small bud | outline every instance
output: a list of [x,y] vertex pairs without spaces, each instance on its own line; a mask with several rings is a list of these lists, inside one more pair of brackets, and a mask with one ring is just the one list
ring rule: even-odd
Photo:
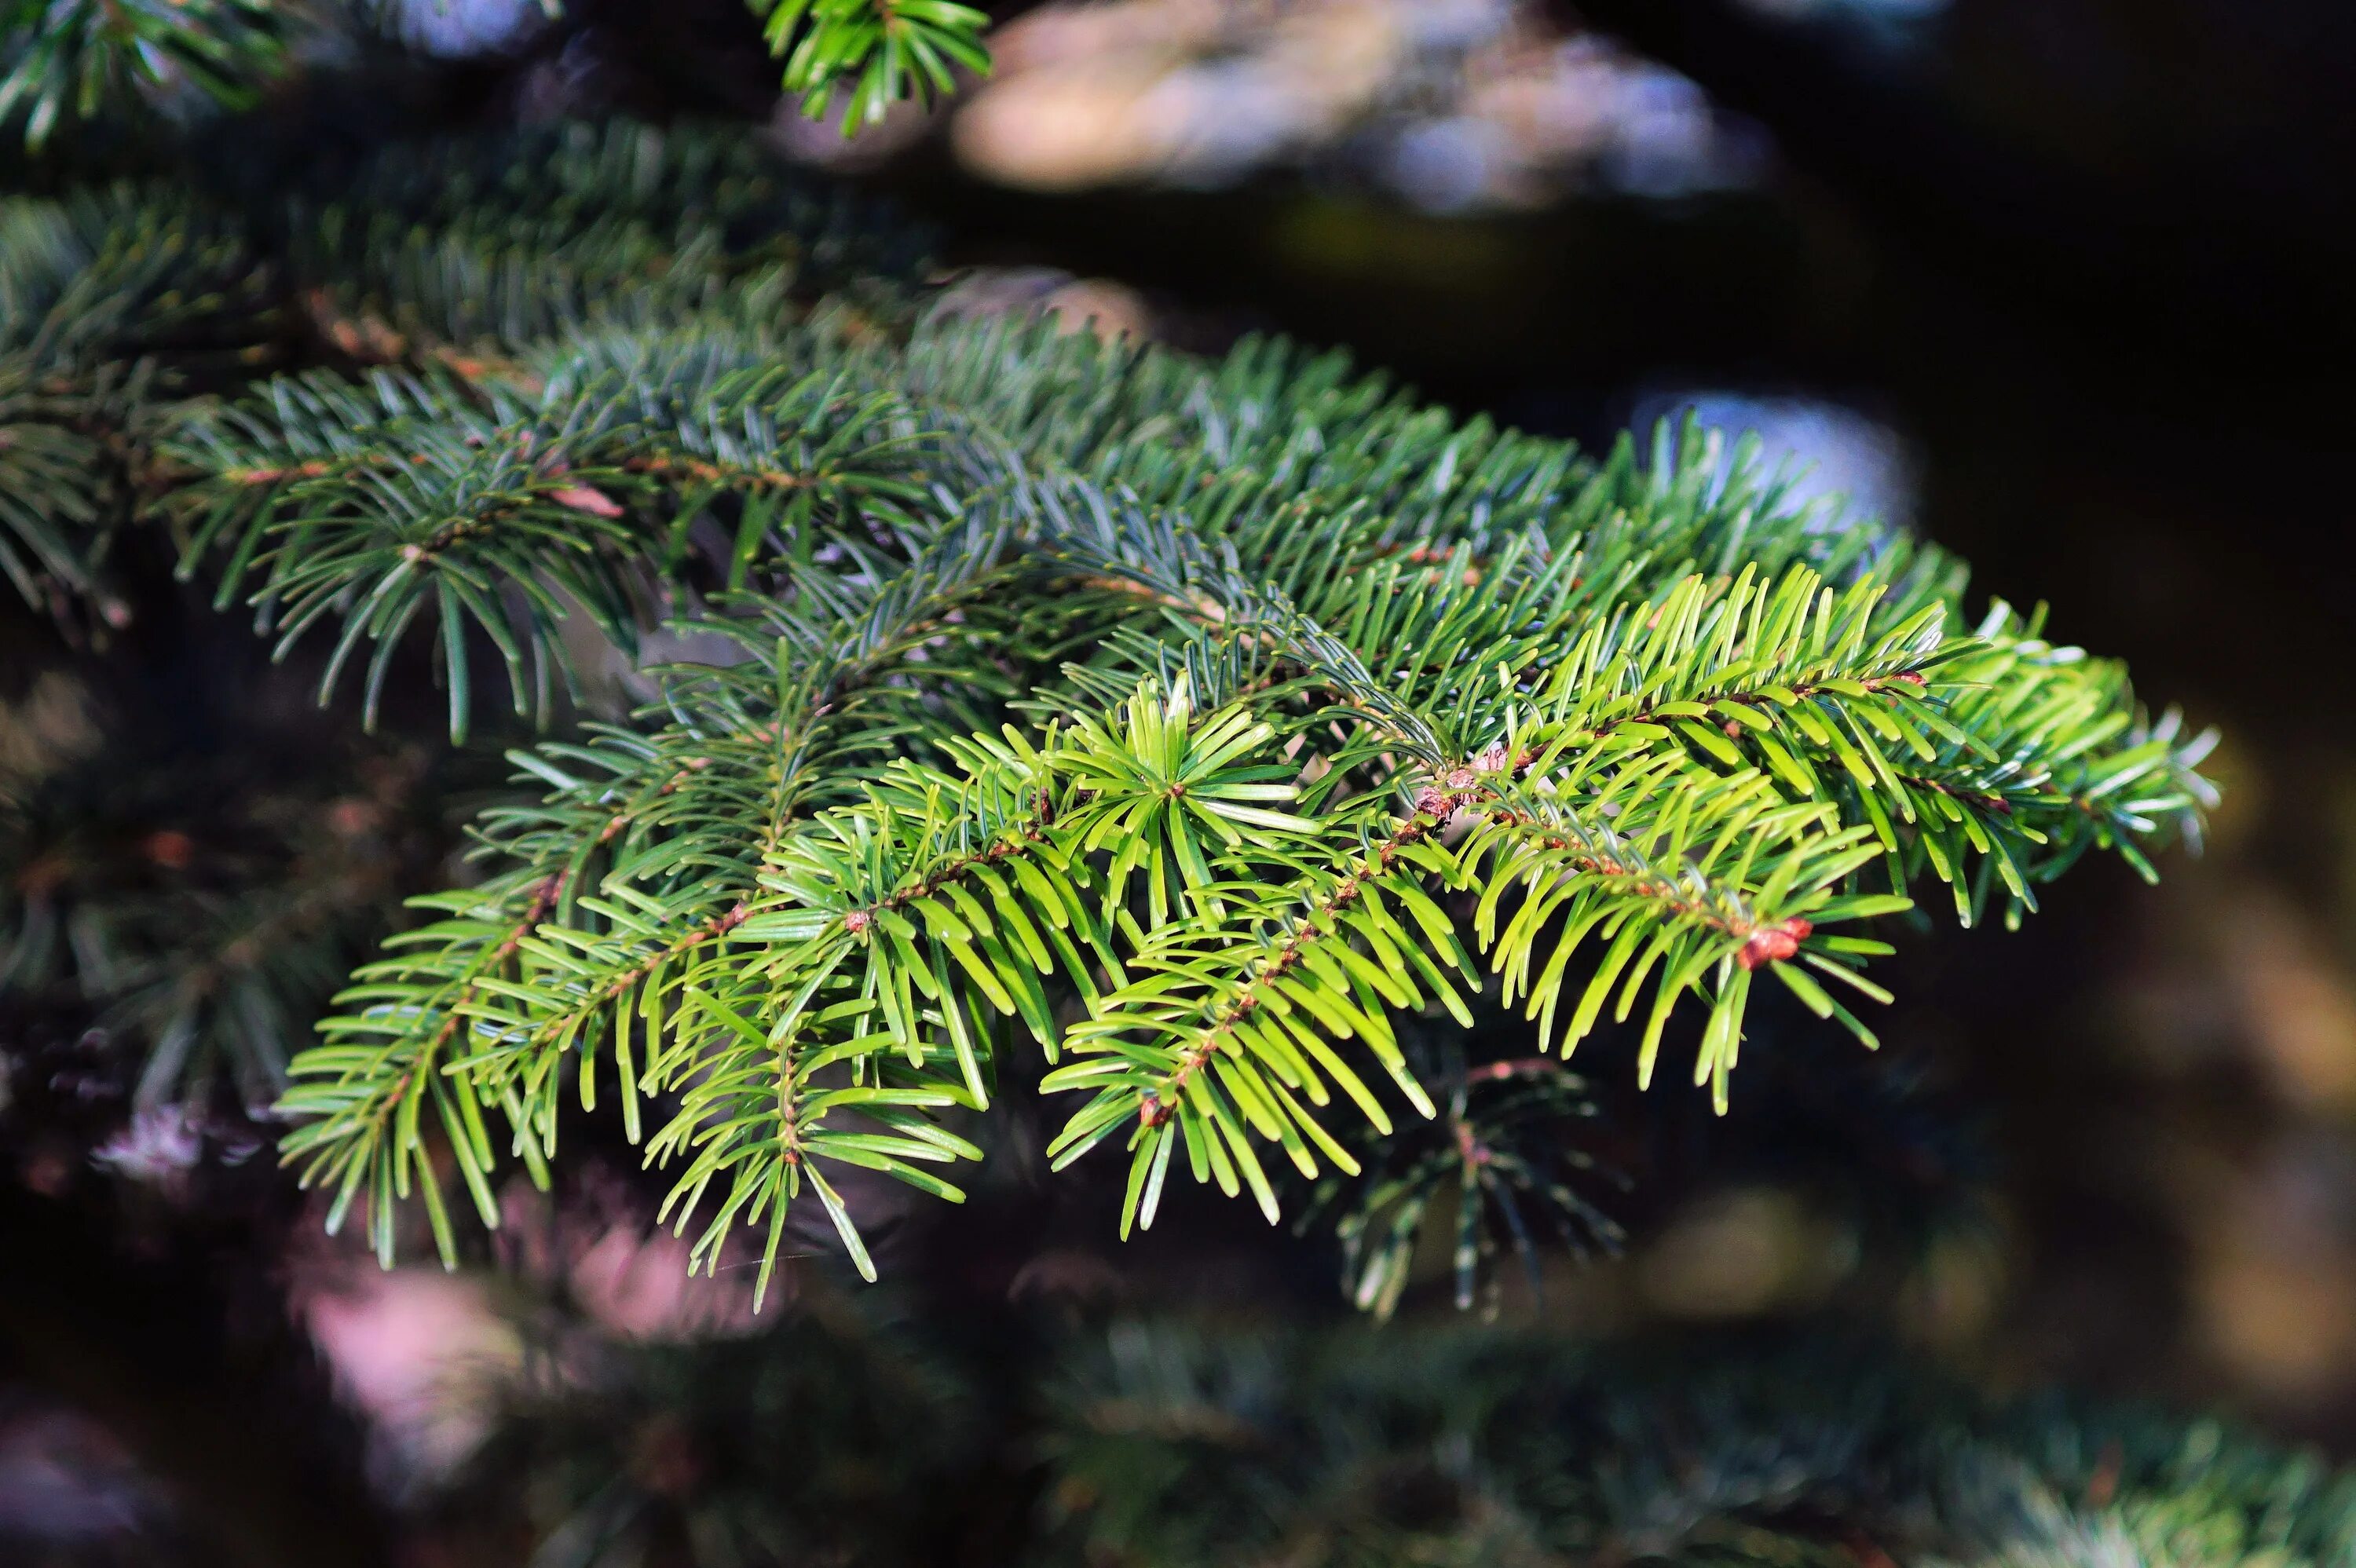
[[1793,917],[1776,925],[1760,929],[1752,933],[1736,955],[1738,964],[1747,971],[1755,970],[1765,964],[1787,960],[1797,955],[1800,944],[1813,933],[1813,923],[1802,917]]
[[550,499],[563,507],[604,518],[614,518],[623,516],[623,507],[597,488],[584,485],[572,485],[556,488],[549,493]]

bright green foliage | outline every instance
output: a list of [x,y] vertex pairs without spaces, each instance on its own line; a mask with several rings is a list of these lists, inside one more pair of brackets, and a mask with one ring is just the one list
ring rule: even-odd
[[[1357,1169],[1335,1126],[1433,1113],[1398,1042],[1397,1017],[1464,1009],[1485,984],[1566,1050],[1609,1019],[1639,1020],[1648,1077],[1680,1000],[1692,999],[1695,1080],[1725,1095],[1751,984],[1768,976],[1865,1034],[1837,991],[1879,997],[1858,967],[1883,944],[1835,927],[1899,909],[1924,877],[1950,880],[1965,918],[2015,911],[2077,853],[2195,821],[2194,748],[2138,718],[2115,670],[2049,645],[2006,611],[1955,629],[1947,566],[1899,542],[1825,528],[1698,439],[1587,467],[1558,445],[1453,426],[1285,351],[1251,347],[1222,367],[997,326],[937,326],[895,349],[789,338],[760,367],[711,379],[712,342],[638,346],[634,376],[744,430],[765,410],[811,433],[830,428],[794,403],[813,389],[861,437],[755,458],[819,499],[787,531],[717,482],[696,493],[646,486],[566,425],[506,455],[526,469],[560,449],[615,511],[570,530],[656,564],[685,517],[713,516],[714,572],[766,589],[723,621],[746,656],[672,672],[648,729],[519,757],[553,793],[490,824],[492,878],[369,971],[286,1101],[306,1119],[289,1147],[391,1233],[391,1202],[417,1179],[410,1127],[433,1111],[478,1193],[501,1141],[537,1165],[556,1136],[559,1085],[614,1073],[626,1120],[649,1095],[675,1108],[648,1147],[678,1166],[677,1208],[703,1211],[703,1257],[740,1222],[763,1225],[773,1256],[785,1203],[809,1184],[864,1262],[827,1168],[864,1165],[954,1198],[936,1168],[972,1152],[935,1114],[988,1103],[1007,1041],[1025,1037],[1056,1063],[1043,1087],[1082,1097],[1050,1154],[1066,1165],[1111,1138],[1129,1151],[1129,1219],[1150,1224],[1173,1168],[1279,1212],[1280,1172]],[[315,603],[416,604],[463,668],[465,592],[577,570],[534,551],[557,507],[487,534],[511,554],[476,573],[328,562]],[[410,490],[385,482],[341,494],[397,525]],[[672,450],[660,414],[626,437],[650,454]],[[1056,368],[1048,387],[983,366]]]
[[[348,6],[302,5],[299,0],[0,0],[0,133],[37,153],[63,123],[139,107],[188,90],[228,108],[246,108],[285,67],[289,36],[299,27],[316,27],[348,8],[347,21],[365,27],[378,8],[373,0],[358,0]],[[953,0],[749,0],[771,52],[784,60],[784,85],[811,118],[823,118],[842,92],[844,133],[881,119],[894,102],[912,98],[923,101],[955,91],[958,72],[986,74],[991,59],[981,39],[988,16]],[[562,14],[562,0],[542,0],[551,17]]]
[[90,120],[106,109],[187,86],[233,106],[252,101],[257,82],[280,69],[284,56],[284,8],[274,0],[6,0],[0,7],[0,132],[13,130],[20,114],[23,140],[37,151],[65,119]]
[[881,120],[891,103],[912,96],[921,101],[955,91],[957,67],[979,74],[989,70],[990,58],[980,38],[987,14],[952,0],[748,0],[765,19],[764,31],[773,53],[786,58],[785,87],[802,95],[804,112],[815,120],[826,116],[838,88],[848,93],[841,120],[845,131]]
[[[440,678],[455,737],[507,706],[544,715],[592,644],[631,649],[668,618],[703,653],[650,675],[659,694],[636,718],[513,753],[523,788],[482,817],[476,885],[425,901],[432,923],[395,939],[293,1069],[286,1151],[390,1252],[400,1199],[419,1195],[449,1256],[448,1185],[464,1185],[487,1223],[500,1161],[544,1175],[566,1100],[606,1101],[674,1179],[667,1208],[712,1265],[740,1226],[776,1260],[790,1201],[812,1195],[869,1273],[840,1177],[859,1167],[956,1200],[947,1173],[979,1152],[958,1126],[1001,1093],[1012,1050],[1038,1051],[1070,1114],[1049,1152],[1060,1167],[1117,1144],[1127,1159],[1123,1228],[1151,1223],[1176,1170],[1280,1215],[1288,1182],[1363,1175],[1374,1207],[1431,1202],[1446,1162],[1392,1188],[1356,1149],[1439,1109],[1411,1038],[1516,1008],[1549,1054],[1624,1024],[1647,1082],[1664,1057],[1725,1104],[1754,987],[1771,985],[1866,1040],[1878,927],[1934,883],[1965,923],[2016,918],[2078,856],[2197,833],[2204,743],[2138,708],[2123,675],[1999,604],[1968,619],[1961,568],[1932,548],[1796,501],[1783,480],[1692,429],[1598,456],[1425,408],[1333,357],[1250,341],[1218,361],[1027,325],[939,319],[904,293],[810,310],[740,222],[709,228],[689,175],[740,166],[655,136],[574,140],[559,196],[517,203],[491,251],[471,200],[424,219],[404,256],[494,255],[490,273],[404,261],[360,273],[373,304],[321,316],[346,360],[183,408],[155,478],[189,571],[254,604],[282,652],[316,641],[331,693],[353,672],[368,714],[400,672]],[[279,256],[374,254],[351,218],[277,245]],[[669,244],[678,265],[650,285],[635,258]],[[562,274],[556,292],[452,285]]]

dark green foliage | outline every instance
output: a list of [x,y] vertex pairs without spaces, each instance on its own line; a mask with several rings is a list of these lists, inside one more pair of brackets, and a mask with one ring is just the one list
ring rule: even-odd
[[1093,1564],[1168,1568],[1194,1564],[1675,1564],[1703,1568],[1843,1568],[1892,1563],[2001,1568],[2319,1568],[2356,1553],[2356,1479],[2214,1424],[2045,1404],[1994,1411],[1941,1380],[1851,1339],[1607,1345],[1580,1349],[1506,1336],[1388,1332],[1379,1344],[1359,1335],[1208,1335],[1178,1327],[1126,1327],[1072,1379],[1053,1429],[1051,1492],[1082,1559]]
[[1576,1124],[1598,1115],[1582,1081],[1550,1057],[1531,1057],[1468,1063],[1462,1036],[1430,1029],[1415,1030],[1407,1041],[1411,1069],[1438,1095],[1440,1114],[1431,1121],[1404,1123],[1387,1137],[1360,1134],[1353,1151],[1365,1168],[1356,1178],[1329,1177],[1301,1224],[1334,1211],[1343,1249],[1344,1289],[1356,1307],[1386,1318],[1395,1311],[1410,1279],[1415,1251],[1437,1203],[1451,1202],[1454,1296],[1459,1308],[1471,1307],[1485,1276],[1494,1306],[1500,1276],[1493,1264],[1499,1247],[1510,1247],[1527,1275],[1534,1297],[1543,1297],[1537,1248],[1552,1234],[1575,1253],[1617,1245],[1622,1228],[1600,1204],[1626,1181],[1567,1135]]
[[295,193],[254,193],[247,199],[284,256],[303,306],[333,347],[359,360],[498,358],[501,348],[604,323],[651,325],[733,320],[751,328],[777,328],[794,317],[793,303],[830,290],[873,302],[923,266],[922,236],[873,210],[842,187],[816,182],[785,168],[742,134],[689,128],[657,133],[626,123],[600,127],[579,123],[386,146],[351,162],[333,158],[300,165]]
[[805,1309],[790,1333],[697,1344],[625,1346],[584,1339],[536,1348],[530,1371],[501,1397],[491,1435],[444,1500],[444,1509],[466,1520],[523,1513],[534,1541],[530,1568],[651,1568],[657,1564],[918,1564],[957,1527],[948,1499],[980,1455],[973,1393],[905,1331],[885,1328],[834,1307]]
[[[691,1346],[570,1343],[528,1375],[443,1511],[475,1525],[523,1514],[537,1565],[624,1568],[661,1563],[1014,1562],[1031,1568],[1566,1568],[1616,1564],[1691,1568],[2327,1568],[2356,1552],[2356,1477],[2216,1423],[2047,1399],[1994,1405],[1866,1335],[1708,1335],[1571,1345],[1524,1335],[1398,1324],[1379,1331],[1282,1330],[1139,1320],[1042,1342],[995,1325],[990,1355],[916,1352],[921,1319],[887,1333],[824,1301],[762,1338]],[[999,1404],[1008,1356],[1045,1381],[1048,1397]]]
[[337,745],[320,753],[273,705],[250,660],[228,660],[245,707],[224,713],[205,701],[199,670],[146,678],[102,667],[87,685],[52,677],[0,714],[0,855],[11,897],[0,912],[0,1014],[15,1040],[95,1029],[134,1049],[137,1080],[122,1085],[140,1109],[227,1100],[252,1115],[265,1115],[283,1083],[289,1052],[352,965],[393,922],[401,897],[434,869],[444,841],[435,794],[454,783],[454,771],[413,747]]
[[115,622],[126,613],[102,577],[105,556],[148,482],[151,450],[169,417],[168,397],[226,374],[250,373],[270,330],[273,304],[256,254],[221,216],[173,193],[124,187],[74,194],[66,199],[0,198],[0,569],[27,601],[62,613],[85,599]]
[[[165,438],[190,396],[232,389],[273,366],[327,359],[344,368],[385,367],[365,414],[330,380],[310,403],[288,390],[185,425],[176,439],[217,471],[265,437],[288,474],[219,484],[201,498],[205,541],[227,525],[262,529],[302,496],[303,468],[332,450],[369,473],[362,444],[458,443],[541,411],[486,379],[495,360],[539,334],[607,325],[736,322],[755,343],[801,317],[823,288],[851,289],[838,314],[886,307],[893,285],[921,265],[921,247],[830,189],[791,177],[732,133],[570,126],[466,139],[376,155],[335,178],[315,168],[302,190],[208,194],[126,186],[0,201],[0,568],[30,603],[65,609],[80,596],[122,617],[102,566],[123,524],[186,477]],[[619,366],[547,417],[631,419],[644,411],[616,409]],[[423,376],[438,389],[404,404],[399,389]],[[447,416],[431,424],[391,417],[405,407]]]

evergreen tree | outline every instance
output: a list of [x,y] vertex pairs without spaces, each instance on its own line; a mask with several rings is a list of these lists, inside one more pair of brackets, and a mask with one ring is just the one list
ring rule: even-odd
[[[1599,1032],[1727,1110],[1770,1051],[1804,1082],[1844,1072],[1810,1027],[1873,1048],[1874,960],[1931,923],[2013,923],[2089,851],[2134,865],[2200,835],[2208,739],[2140,703],[2121,667],[2050,635],[2045,615],[1974,601],[1961,564],[1931,544],[1808,500],[1748,446],[1687,425],[1593,453],[1437,411],[1336,356],[1253,339],[1215,358],[942,309],[916,238],[723,127],[605,124],[412,137],[280,163],[255,119],[212,118],[177,144],[142,122],[190,86],[240,105],[293,56],[272,6],[26,0],[0,47],[0,123],[37,158],[0,208],[0,571],[93,672],[129,640],[152,656],[0,764],[11,1008],[105,1022],[138,1051],[138,1104],[154,1113],[229,1093],[273,1124],[284,1160],[390,1263],[415,1215],[454,1266],[513,1168],[548,1187],[604,1121],[641,1151],[698,1265],[757,1262],[757,1300],[813,1208],[859,1273],[877,1276],[858,1198],[872,1173],[953,1203],[1014,1102],[1047,1108],[1046,1163],[1108,1172],[1123,1234],[1153,1224],[1178,1174],[1281,1218],[1331,1217],[1357,1304],[1387,1315],[1427,1230],[1443,1233],[1464,1305],[1544,1232],[1610,1245],[1622,1177],[1589,1136],[1596,1094],[1563,1061]],[[1561,1370],[1541,1347],[1433,1340],[1398,1365],[1361,1339],[1297,1356],[1137,1328],[1048,1421],[1052,1497],[1089,1562],[1878,1561],[1865,1548],[1983,1562],[2336,1561],[2351,1549],[2345,1489],[2288,1461],[2118,1437],[2056,1417],[2021,1426],[1878,1382],[1811,1406],[1781,1360],[1647,1382]],[[754,1432],[698,1561],[899,1551],[809,1531],[765,1488],[809,1449],[763,1450],[759,1402],[829,1375],[918,1391],[841,1442],[893,1449],[901,1483],[937,1487],[958,1444],[942,1381],[881,1353],[822,1371],[736,1349],[653,1379],[653,1408]],[[811,112],[865,118],[980,64],[978,15],[941,0],[782,0],[766,35]],[[243,688],[254,756],[173,748],[174,661],[251,671],[159,579],[167,565],[310,677],[348,734],[273,772],[274,687]],[[551,1476],[550,1561],[619,1562],[642,1530],[560,1402],[518,1413],[501,1449]],[[454,800],[470,810],[464,885],[430,891],[434,818]],[[887,1495],[866,1471],[804,1475],[818,1509]],[[487,735],[506,747],[506,782],[474,775]]]

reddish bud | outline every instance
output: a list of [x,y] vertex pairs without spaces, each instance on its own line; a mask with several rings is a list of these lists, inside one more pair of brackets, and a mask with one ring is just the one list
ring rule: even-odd
[[549,492],[550,499],[562,506],[604,518],[614,518],[623,515],[623,507],[604,493],[593,486],[583,485],[573,485],[560,487]]
[[1776,925],[1759,929],[1752,933],[1736,955],[1737,961],[1744,970],[1754,970],[1765,964],[1791,959],[1798,953],[1800,944],[1813,933],[1813,923],[1802,917],[1794,917]]

